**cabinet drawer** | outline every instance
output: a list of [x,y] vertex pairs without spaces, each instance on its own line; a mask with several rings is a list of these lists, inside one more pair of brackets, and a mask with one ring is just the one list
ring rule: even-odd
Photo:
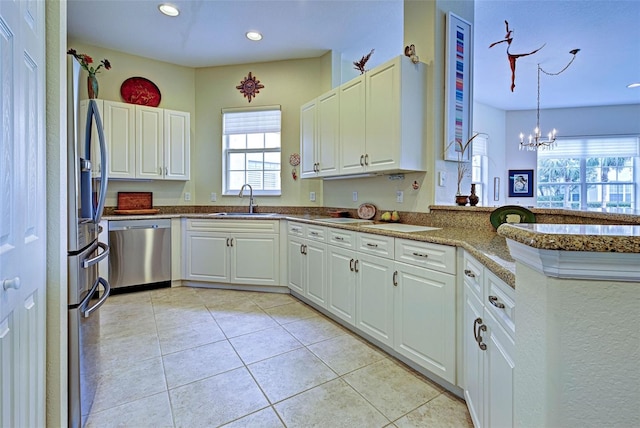
[[364,253],[373,254],[381,257],[393,259],[394,257],[394,238],[385,236],[363,233],[359,233],[357,236],[357,251]]
[[194,231],[207,231],[231,233],[279,233],[279,220],[232,220],[222,219],[218,220],[210,219],[187,219],[187,230]]
[[300,223],[288,222],[287,225],[287,231],[288,235],[293,236],[298,236],[303,237],[305,234],[304,224]]
[[403,239],[396,239],[395,244],[395,260],[407,263],[437,271],[450,274],[455,274],[455,256],[456,252],[455,247]]
[[485,308],[490,311],[497,320],[513,338],[515,331],[515,290],[509,286],[491,272],[485,270],[485,283],[487,295],[484,301]]
[[307,239],[319,242],[326,242],[326,227],[319,226],[313,225],[306,225],[306,233],[305,235]]
[[470,290],[475,294],[478,299],[483,300],[483,290],[484,270],[483,265],[465,251],[464,253],[462,270],[461,274],[465,284],[467,284]]
[[337,246],[345,248],[354,249],[356,248],[356,232],[341,229],[333,228],[328,228],[328,243]]

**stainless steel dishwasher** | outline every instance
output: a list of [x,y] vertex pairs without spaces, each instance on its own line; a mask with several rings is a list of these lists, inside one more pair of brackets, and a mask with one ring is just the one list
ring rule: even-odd
[[167,219],[146,219],[144,220],[125,220],[109,221],[109,243],[111,250],[109,257],[109,280],[113,292],[126,292],[152,288],[167,287],[171,284],[171,221]]

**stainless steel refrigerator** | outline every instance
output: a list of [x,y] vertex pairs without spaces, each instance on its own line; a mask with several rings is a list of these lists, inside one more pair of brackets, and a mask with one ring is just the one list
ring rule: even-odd
[[[99,276],[98,263],[109,256],[109,246],[98,241],[99,229],[107,191],[107,153],[100,114],[95,100],[89,100],[86,116],[81,117],[79,105],[80,63],[74,58],[69,56],[67,66],[68,88],[67,112],[68,178],[68,392],[69,427],[81,427],[90,410],[95,394],[95,368],[98,363],[97,343],[100,325],[98,308],[105,302],[111,292],[109,282]],[[97,131],[98,141],[92,141],[92,128]],[[84,121],[86,131],[80,135],[81,121]],[[100,164],[100,173],[94,172],[94,165]]]

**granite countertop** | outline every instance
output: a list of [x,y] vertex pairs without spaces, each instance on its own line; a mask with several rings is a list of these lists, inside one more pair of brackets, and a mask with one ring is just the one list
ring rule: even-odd
[[537,249],[568,251],[601,252],[640,253],[640,225],[595,225],[573,224],[543,224],[533,223],[531,224],[503,224],[498,229],[498,234],[504,237]]
[[126,220],[164,218],[202,218],[224,220],[238,219],[269,220],[292,220],[355,231],[388,236],[464,248],[474,257],[488,268],[501,279],[511,286],[515,288],[515,262],[510,255],[505,238],[491,231],[462,228],[445,227],[435,230],[420,232],[399,232],[363,227],[361,223],[329,223],[321,221],[327,216],[277,214],[270,216],[246,216],[236,215],[232,216],[214,215],[207,213],[183,213],[175,214],[137,215],[132,216],[122,215],[106,216],[102,218],[109,221],[120,220]]

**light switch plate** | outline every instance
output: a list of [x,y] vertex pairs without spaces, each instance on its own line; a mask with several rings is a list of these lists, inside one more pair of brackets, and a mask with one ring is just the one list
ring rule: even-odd
[[314,192],[310,192],[309,195],[309,200],[313,202],[317,201],[316,200],[316,193]]
[[358,192],[356,191],[355,190],[352,194],[352,198],[353,202],[356,202],[358,199]]
[[216,202],[217,200],[217,193],[213,192],[212,192],[210,196],[210,201],[212,202]]
[[184,195],[184,200],[187,201],[191,201],[191,193],[189,192],[185,192]]
[[396,202],[399,203],[403,203],[403,192],[402,190],[398,190],[397,192],[396,190]]

